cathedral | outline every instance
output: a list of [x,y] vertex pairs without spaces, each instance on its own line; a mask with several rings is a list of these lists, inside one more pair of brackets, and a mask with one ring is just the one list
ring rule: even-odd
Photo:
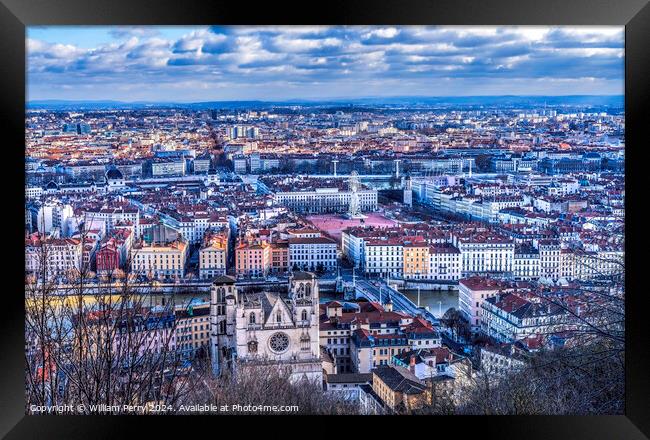
[[229,276],[220,276],[213,281],[211,292],[211,354],[213,373],[220,374],[226,369],[232,369],[242,365],[257,366],[275,365],[290,368],[292,380],[306,379],[320,382],[322,378],[322,368],[320,356],[318,321],[319,304],[318,281],[313,274],[305,272],[293,272],[289,279],[287,292],[273,292],[267,291],[247,293],[237,287],[235,279]]

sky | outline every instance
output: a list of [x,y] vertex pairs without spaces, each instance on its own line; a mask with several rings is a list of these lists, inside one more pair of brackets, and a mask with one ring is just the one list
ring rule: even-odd
[[559,95],[622,95],[624,91],[624,27],[537,27],[361,26],[110,26],[32,26],[27,29],[27,100],[98,100],[176,102],[243,100],[277,101],[299,99],[309,100],[401,96]]

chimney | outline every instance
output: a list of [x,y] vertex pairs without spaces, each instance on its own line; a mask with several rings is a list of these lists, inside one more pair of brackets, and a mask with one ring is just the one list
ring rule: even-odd
[[409,364],[409,370],[413,373],[415,373],[416,357],[413,353],[410,357]]

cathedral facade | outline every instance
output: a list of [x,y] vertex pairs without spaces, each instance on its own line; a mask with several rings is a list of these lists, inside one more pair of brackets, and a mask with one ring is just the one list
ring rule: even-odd
[[311,381],[322,381],[322,366],[320,356],[318,321],[319,305],[318,279],[312,274],[305,272],[293,272],[289,279],[287,291],[281,292],[273,292],[267,291],[248,293],[238,288],[234,278],[227,276],[221,276],[214,280],[211,290],[211,355],[214,374],[220,374],[226,369],[240,368],[244,366],[261,367],[276,366],[290,369],[292,380],[307,379]]

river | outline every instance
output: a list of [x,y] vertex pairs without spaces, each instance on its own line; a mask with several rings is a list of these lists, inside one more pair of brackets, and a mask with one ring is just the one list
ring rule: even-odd
[[[457,288],[452,290],[420,290],[420,307],[428,307],[429,311],[437,318],[441,318],[448,309],[453,308],[458,308],[458,292]],[[418,305],[418,294],[417,289],[408,289],[401,292],[415,304]]]
[[[440,318],[449,308],[458,308],[458,290],[454,288],[451,290],[420,290],[420,307],[429,307],[429,310],[435,317]],[[330,292],[320,294],[320,303],[336,300],[342,301],[342,295],[336,295]],[[418,294],[417,289],[400,290],[407,298],[417,305],[418,303]]]
[[[451,290],[420,290],[420,306],[424,307],[428,307],[430,312],[435,316],[439,318],[450,308],[458,308],[458,289]],[[187,305],[191,300],[194,303],[204,302],[209,303],[210,299],[210,293],[197,293],[191,294],[153,294],[147,295],[143,300],[143,305],[148,306],[156,306],[169,305],[171,300],[176,306]],[[320,299],[321,303],[333,300],[343,300],[342,295],[336,295],[332,292],[322,291]],[[406,289],[401,292],[416,305],[418,304],[418,294],[417,289]],[[92,305],[96,302],[94,296],[86,296],[83,301],[88,305]],[[75,297],[69,297],[68,300],[74,303]],[[114,296],[114,301],[118,300],[118,296]]]

